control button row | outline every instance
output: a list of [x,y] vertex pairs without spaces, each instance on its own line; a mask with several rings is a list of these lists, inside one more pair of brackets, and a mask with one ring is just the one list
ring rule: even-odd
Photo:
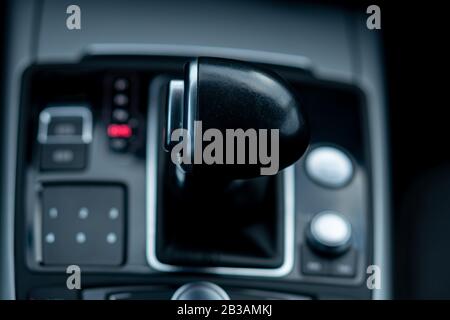
[[[85,233],[83,232],[77,232],[75,236],[75,240],[78,244],[82,244],[86,242],[87,241],[87,237]],[[106,235],[105,239],[107,243],[111,244],[115,244],[117,241],[117,235],[113,232],[111,232]],[[47,244],[51,244],[55,243],[56,239],[56,235],[52,232],[50,232],[45,235],[45,241]]]
[[128,79],[121,77],[114,79],[113,86],[114,93],[113,96],[113,103],[115,107],[127,107],[129,103],[129,99],[128,92],[126,92],[129,88],[130,84]]
[[130,113],[131,107],[130,86],[130,80],[124,77],[118,77],[112,81],[112,87],[113,91],[112,96],[112,106],[110,123],[107,128],[107,134],[109,138],[109,147],[116,152],[124,152],[128,150],[129,144],[129,140],[133,135],[133,129],[130,124],[131,118]]
[[[83,220],[88,218],[89,216],[89,209],[85,207],[82,207],[78,212],[78,217]],[[108,211],[108,215],[109,219],[114,220],[118,218],[119,216],[119,211],[117,208],[113,207]],[[59,217],[59,212],[57,208],[53,207],[49,209],[48,214],[51,219],[55,219]]]
[[313,276],[336,277],[354,277],[356,274],[356,265],[357,255],[356,250],[351,250],[339,257],[324,257],[314,253],[308,246],[302,246],[301,253],[301,266],[303,274]]

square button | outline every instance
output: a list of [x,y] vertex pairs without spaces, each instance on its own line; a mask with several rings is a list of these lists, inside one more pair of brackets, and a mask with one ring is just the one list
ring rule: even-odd
[[356,259],[357,255],[355,250],[351,250],[342,256],[334,259],[330,262],[330,275],[337,277],[354,277],[356,273]]
[[328,275],[328,264],[327,260],[317,255],[309,249],[309,247],[303,244],[301,251],[301,261],[302,273],[306,275],[323,276]]
[[87,185],[50,185],[44,186],[42,197],[42,264],[47,265],[98,265],[117,266],[123,263],[125,238],[125,189],[118,185]]
[[86,144],[45,144],[41,146],[41,157],[40,164],[42,170],[80,170],[85,168],[86,158]]
[[67,136],[71,137],[76,136],[82,139],[83,127],[83,118],[79,116],[66,116],[64,117],[53,117],[48,125],[47,134],[48,137],[63,137]]

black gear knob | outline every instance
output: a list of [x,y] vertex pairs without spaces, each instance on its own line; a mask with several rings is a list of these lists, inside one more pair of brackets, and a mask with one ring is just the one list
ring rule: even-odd
[[274,174],[297,161],[303,154],[309,144],[309,131],[301,105],[287,82],[276,74],[262,69],[248,63],[216,58],[200,58],[186,65],[185,80],[172,80],[169,85],[166,127],[166,149],[171,152],[172,160],[185,171],[197,175],[212,174],[230,178],[244,178]]

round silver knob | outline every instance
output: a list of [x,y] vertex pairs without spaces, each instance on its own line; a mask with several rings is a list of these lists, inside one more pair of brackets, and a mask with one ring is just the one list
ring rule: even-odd
[[176,290],[171,299],[172,300],[230,300],[230,298],[226,292],[222,288],[217,285],[213,283],[207,282],[194,282],[192,283],[188,283],[182,286]]
[[352,161],[348,155],[343,151],[335,147],[327,146],[323,146],[321,147],[317,147],[310,151],[306,157],[305,164],[305,168],[308,175],[314,182],[327,187],[336,188],[344,187],[352,178],[354,173],[354,169]]
[[348,220],[348,219],[339,213],[334,211],[324,211],[316,215],[315,215],[310,224],[307,234],[309,242],[313,247],[315,249],[323,253],[339,254],[345,251],[350,247],[352,235],[351,225]]

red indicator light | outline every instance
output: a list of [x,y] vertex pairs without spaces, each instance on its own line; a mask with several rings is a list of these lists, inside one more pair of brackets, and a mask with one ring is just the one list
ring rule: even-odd
[[132,130],[130,126],[125,124],[110,124],[107,129],[107,133],[110,138],[130,138],[132,135]]

